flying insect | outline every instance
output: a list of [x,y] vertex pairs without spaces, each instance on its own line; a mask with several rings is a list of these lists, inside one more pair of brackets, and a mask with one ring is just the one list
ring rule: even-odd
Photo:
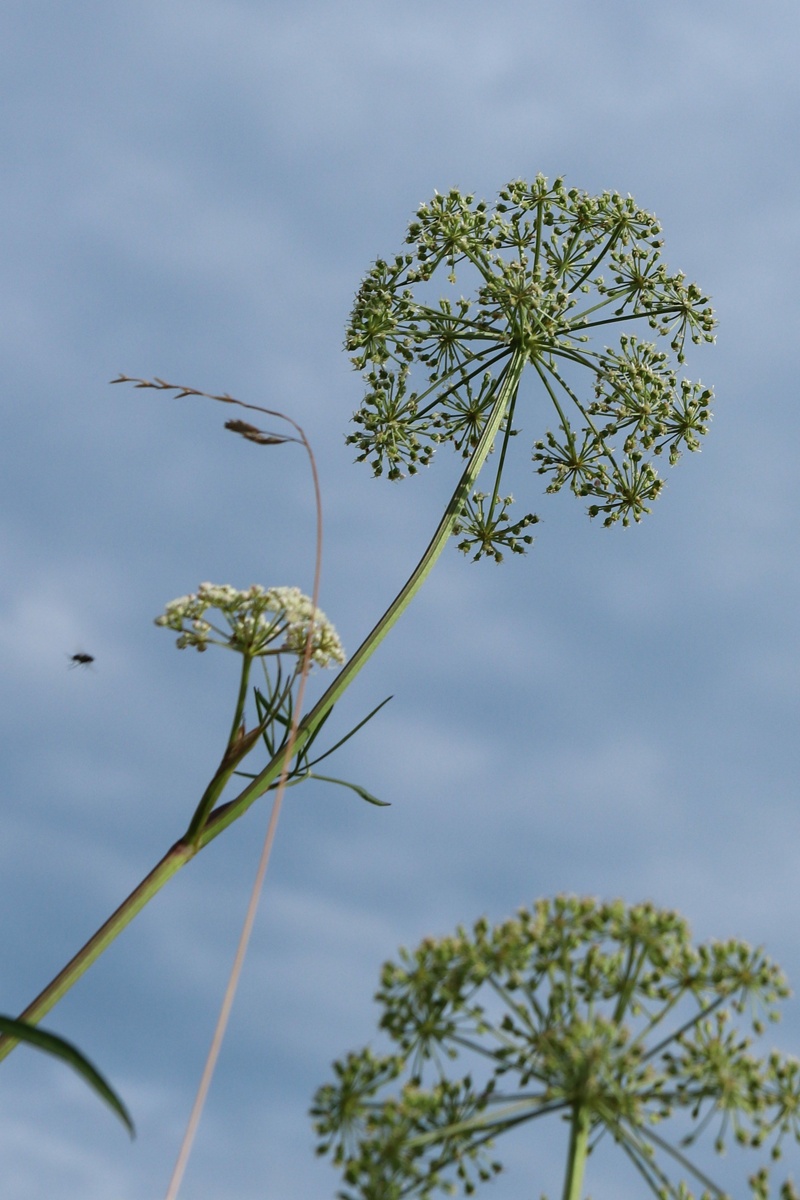
[[79,652],[70,656],[69,665],[70,669],[77,667],[89,667],[95,660],[93,655],[83,652]]

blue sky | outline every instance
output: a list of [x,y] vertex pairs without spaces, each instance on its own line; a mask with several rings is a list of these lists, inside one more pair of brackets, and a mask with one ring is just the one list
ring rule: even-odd
[[[798,6],[788,2],[598,0],[407,3],[142,0],[138,5],[6,0],[1,18],[3,421],[0,524],[0,660],[3,780],[1,1012],[20,1010],[181,833],[221,751],[237,684],[227,655],[182,655],[151,621],[167,601],[204,581],[312,586],[313,508],[306,466],[293,446],[268,453],[224,434],[219,406],[106,386],[118,372],[164,378],[286,410],[307,429],[319,461],[325,504],[324,607],[352,651],[416,564],[456,478],[457,460],[441,453],[430,472],[396,486],[370,477],[343,442],[362,391],[341,347],[353,292],[375,256],[395,254],[418,203],[453,185],[492,198],[507,180],[543,173],[590,191],[628,191],[663,222],[666,260],[711,293],[719,318],[718,343],[690,355],[688,374],[716,387],[715,419],[702,453],[681,461],[651,516],[635,529],[603,531],[571,496],[544,497],[533,469],[514,479],[515,494],[542,518],[527,558],[473,565],[452,548],[334,715],[342,730],[390,693],[395,699],[337,760],[336,771],[392,802],[382,810],[316,784],[289,797],[231,1029],[182,1194],[195,1199],[333,1196],[338,1178],[313,1155],[307,1105],[334,1057],[372,1038],[378,967],[398,946],[560,891],[646,899],[683,911],[700,937],[737,935],[762,944],[800,980],[797,469]],[[67,1070],[22,1050],[2,1065],[0,1139],[5,1194],[15,1200],[131,1200],[164,1193],[206,1050],[267,818],[261,804],[169,885],[48,1020],[99,1063],[131,1106],[140,1134],[133,1144]],[[486,1190],[498,1198],[559,1191],[559,1149],[517,1142],[509,1154],[509,1174]],[[633,1200],[638,1184],[609,1161],[587,1180],[593,1195]],[[792,1001],[775,1042],[800,1054],[800,1014]],[[75,651],[94,654],[95,671],[66,670]],[[530,415],[525,440],[542,435]]]

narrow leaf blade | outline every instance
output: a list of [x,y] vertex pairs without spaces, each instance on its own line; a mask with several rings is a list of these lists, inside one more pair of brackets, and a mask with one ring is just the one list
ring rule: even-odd
[[69,1064],[116,1114],[127,1128],[131,1136],[135,1135],[134,1125],[126,1106],[103,1077],[82,1053],[71,1043],[30,1023],[5,1016],[0,1016],[0,1033],[31,1045]]

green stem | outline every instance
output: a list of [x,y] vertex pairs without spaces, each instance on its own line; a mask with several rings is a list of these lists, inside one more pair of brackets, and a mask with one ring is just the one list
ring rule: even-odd
[[[251,781],[238,797],[214,810],[198,829],[197,812],[187,832],[84,946],[20,1016],[35,1024],[46,1015],[167,881],[199,851],[242,815],[271,785],[281,773],[285,754],[280,750],[263,771]],[[299,724],[294,750],[297,755],[407,607],[427,577],[448,541],[493,443],[509,404],[516,391],[525,361],[522,355],[516,354],[512,360],[481,437],[461,477],[436,531],[420,561],[404,587],[314,707]],[[13,1038],[0,1037],[0,1060],[7,1056],[17,1043]]]
[[[21,1018],[35,1025],[49,1012],[76,981],[96,960],[164,884],[198,851],[182,841],[174,845],[162,859],[74,957],[20,1015]],[[6,1057],[18,1043],[16,1038],[0,1035],[0,1060]]]
[[506,427],[500,451],[499,460],[495,474],[495,481],[492,495],[490,503],[490,513],[493,515],[499,492],[499,486],[505,461],[508,446],[511,434],[511,426],[513,418],[515,403],[515,398],[512,398],[506,423]]
[[[314,707],[300,723],[294,748],[295,755],[299,752],[371,656],[380,643],[411,602],[445,547],[492,446],[509,404],[516,391],[525,361],[522,355],[515,354],[480,439],[461,477],[440,523],[419,563],[403,588]],[[205,845],[237,819],[270,785],[280,773],[283,759],[279,753],[250,784],[234,799],[214,811],[200,837],[200,846]]]
[[258,736],[252,731],[246,736],[243,721],[252,656],[244,653],[240,680],[240,684],[231,731],[221,763],[208,785],[195,811],[182,841],[196,846],[199,834],[221,796],[238,764],[249,752]]
[[252,658],[249,654],[243,654],[242,669],[240,680],[240,686],[235,711],[228,743],[229,747],[233,744],[243,720]]
[[563,1200],[580,1200],[587,1156],[591,1122],[589,1110],[578,1102],[573,1109],[565,1181],[563,1195]]

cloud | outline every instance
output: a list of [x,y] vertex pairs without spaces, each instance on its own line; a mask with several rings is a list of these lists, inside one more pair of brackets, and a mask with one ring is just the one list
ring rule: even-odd
[[[5,940],[7,996],[33,992],[178,836],[220,756],[237,686],[230,658],[179,655],[151,621],[165,601],[205,579],[309,585],[312,518],[307,476],[294,453],[267,455],[223,437],[215,407],[105,387],[117,369],[161,375],[287,409],[304,424],[318,453],[326,494],[324,605],[353,651],[416,563],[455,480],[458,461],[441,453],[426,476],[395,488],[354,467],[342,439],[362,389],[341,352],[342,325],[356,285],[373,257],[397,251],[417,203],[453,183],[491,197],[509,177],[562,172],[578,186],[627,190],[664,219],[667,259],[712,291],[722,319],[718,345],[692,357],[686,374],[717,384],[717,415],[704,452],[680,464],[655,512],[638,530],[602,532],[570,496],[547,497],[522,454],[514,494],[543,517],[531,555],[496,568],[448,552],[331,719],[325,735],[344,732],[387,694],[396,698],[329,766],[393,802],[377,811],[343,789],[308,787],[288,796],[250,958],[187,1187],[198,1198],[333,1194],[334,1175],[313,1157],[305,1107],[335,1055],[373,1035],[376,972],[397,946],[562,889],[655,900],[684,909],[702,936],[736,933],[765,942],[796,973],[797,487],[793,358],[796,159],[785,152],[797,120],[797,5],[781,0],[765,14],[745,2],[648,6],[626,0],[481,4],[274,4],[186,0],[165,6],[10,5],[1,52],[11,107],[1,130],[9,179],[2,201],[8,280],[1,332],[6,373],[0,606],[5,912],[26,917]],[[97,1101],[52,1069],[9,1060],[3,1148],[7,1191],[20,1199],[128,1200],[163,1189],[196,1083],[266,821],[262,803],[167,886],[52,1017],[109,1068],[141,1125],[137,1144],[115,1147]],[[510,1153],[516,1169],[492,1193],[518,1196],[520,1180],[558,1188],[558,1153],[542,1163],[519,1144]],[[66,669],[77,649],[97,655],[94,675]],[[601,1163],[591,1193],[624,1186]]]

